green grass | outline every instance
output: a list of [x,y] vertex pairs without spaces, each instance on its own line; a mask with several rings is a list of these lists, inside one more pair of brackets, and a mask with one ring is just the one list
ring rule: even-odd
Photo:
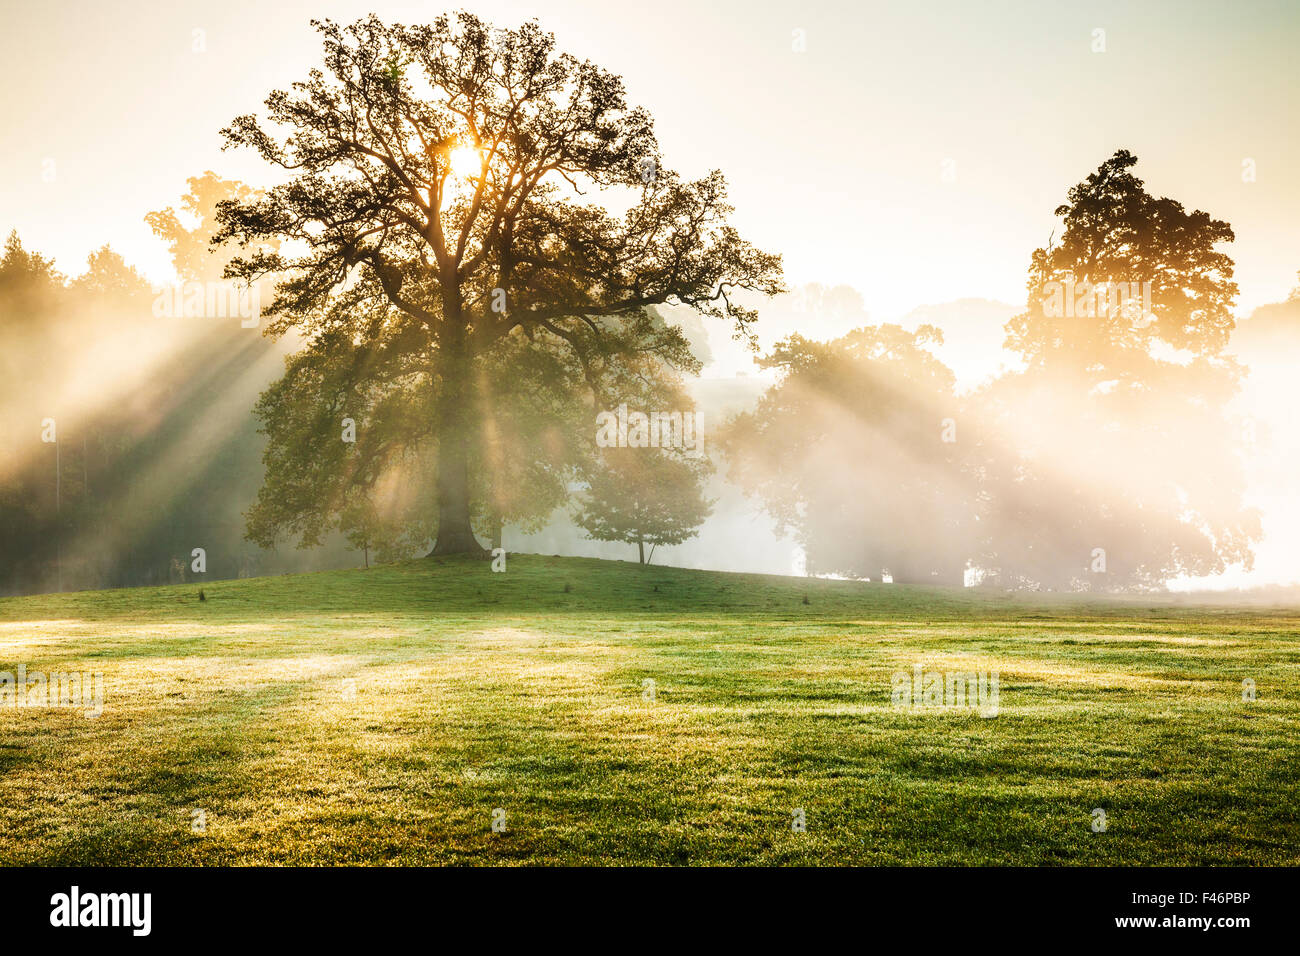
[[[1300,861],[1300,610],[1196,607],[1167,599],[1102,602],[655,568],[592,560],[513,556],[504,575],[475,560],[426,560],[375,569],[209,583],[202,604],[195,585],[0,600],[0,670],[103,672],[107,698],[98,720],[70,708],[0,708],[0,863],[17,864],[651,863],[656,864],[1295,864]],[[999,715],[891,707],[890,674],[921,664],[928,670],[998,671]],[[1258,701],[1242,702],[1242,679],[1256,681]],[[1093,808],[1107,812],[1106,832],[1091,832]],[[191,833],[192,810],[205,811],[206,833]],[[493,809],[506,810],[506,832],[492,832]],[[794,810],[804,810],[807,832],[792,831]],[[655,700],[643,699],[644,680],[655,681]]]

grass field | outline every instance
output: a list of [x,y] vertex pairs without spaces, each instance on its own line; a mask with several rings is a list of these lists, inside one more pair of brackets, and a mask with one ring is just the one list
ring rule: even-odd
[[[385,568],[209,583],[202,603],[195,585],[0,600],[0,671],[84,671],[104,674],[104,712],[95,720],[72,708],[0,708],[0,862],[8,864],[454,864],[461,863],[668,864],[1300,864],[1300,610],[1203,608],[1164,599],[1114,603],[654,568],[594,560],[512,556],[506,573],[491,573],[488,562],[433,558]],[[1001,685],[998,715],[891,706],[891,674],[920,664],[928,671],[997,671]],[[1259,699],[1244,703],[1241,682],[1254,679]],[[1092,832],[1095,807],[1106,811],[1106,831]],[[505,832],[492,831],[495,809],[504,810]]]

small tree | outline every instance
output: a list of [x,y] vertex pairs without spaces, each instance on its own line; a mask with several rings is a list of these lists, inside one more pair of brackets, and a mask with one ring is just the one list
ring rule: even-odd
[[[703,493],[703,479],[709,468],[707,459],[690,459],[652,448],[608,448],[588,480],[588,488],[575,519],[593,539],[637,544],[639,561],[643,565],[652,559],[654,546],[679,544],[694,536],[713,506]],[[645,545],[651,544],[651,553],[647,557]]]

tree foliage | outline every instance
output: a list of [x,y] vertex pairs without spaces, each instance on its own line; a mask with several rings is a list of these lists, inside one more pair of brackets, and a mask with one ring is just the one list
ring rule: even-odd
[[737,416],[726,433],[725,445],[732,478],[748,492],[762,497],[780,532],[793,531],[804,549],[808,572],[876,578],[887,570],[896,581],[959,584],[971,549],[975,496],[961,460],[953,375],[928,349],[943,341],[939,329],[923,325],[913,334],[893,324],[862,328],[828,344],[793,336],[781,343],[762,363],[781,370],[781,382],[763,396],[754,412]]
[[[1242,425],[1229,411],[1243,368],[1223,350],[1233,327],[1233,261],[1217,247],[1233,238],[1229,224],[1150,193],[1131,171],[1137,158],[1121,150],[1067,194],[1060,238],[1030,256],[1027,309],[1007,324],[1007,343],[1026,364],[966,396],[954,396],[952,376],[927,349],[937,335],[923,326],[915,335],[891,326],[863,329],[826,345],[792,337],[766,358],[783,376],[752,413],[738,417],[726,442],[733,477],[763,501],[782,529],[794,529],[805,549],[810,572],[871,575],[888,568],[897,580],[958,580],[967,566],[1010,587],[1119,589],[1158,587],[1173,576],[1214,574],[1235,563],[1249,568],[1260,532],[1259,513],[1243,506]],[[941,420],[951,420],[953,442],[941,442]]]
[[709,513],[712,504],[704,496],[702,482],[708,471],[708,459],[686,457],[664,449],[648,448],[609,448],[603,450],[599,460],[589,474],[588,485],[580,500],[575,518],[593,539],[637,544],[639,563],[646,564],[652,559],[654,546],[680,544],[694,536]]
[[[470,13],[459,13],[421,26],[388,25],[372,17],[345,27],[329,21],[315,23],[325,42],[324,68],[265,101],[271,126],[242,115],[224,132],[229,146],[248,146],[292,177],[256,202],[226,202],[218,241],[285,242],[284,250],[254,252],[233,262],[228,273],[250,279],[271,273],[283,276],[271,307],[273,332],[299,329],[317,353],[332,349],[348,354],[356,390],[402,391],[405,411],[431,416],[435,474],[437,552],[479,551],[471,524],[492,481],[470,471],[485,460],[492,376],[479,373],[513,349],[563,350],[592,396],[606,396],[621,367],[642,354],[680,368],[691,360],[680,329],[650,320],[645,309],[660,303],[683,304],[747,330],[755,314],[734,301],[735,290],[780,291],[780,258],[755,250],[729,225],[725,181],[717,171],[690,182],[663,166],[648,113],[628,105],[621,79],[592,63],[556,51],[555,39],[532,21],[514,29],[494,29]],[[589,199],[593,194],[627,211],[618,216]],[[349,479],[369,480],[378,471],[356,468]],[[392,450],[396,429],[374,445]],[[270,440],[288,440],[282,428]]]
[[[1068,193],[1068,202],[1055,210],[1065,225],[1059,243],[1035,251],[1031,259],[1028,308],[1008,325],[1008,342],[1028,363],[1023,374],[1003,376],[980,396],[985,428],[1008,438],[1001,453],[987,460],[986,487],[996,510],[987,526],[986,558],[1011,582],[1031,581],[1052,587],[1156,587],[1175,575],[1219,573],[1230,563],[1252,564],[1252,543],[1260,537],[1259,513],[1241,506],[1245,485],[1238,454],[1243,430],[1227,409],[1241,382],[1242,367],[1223,351],[1234,325],[1231,310],[1236,291],[1231,258],[1216,247],[1233,239],[1231,226],[1200,211],[1187,212],[1178,201],[1152,196],[1131,170],[1137,158],[1122,149]],[[1130,288],[1129,300],[1067,310],[1048,308],[1055,290],[1086,282],[1094,288],[1123,282]]]

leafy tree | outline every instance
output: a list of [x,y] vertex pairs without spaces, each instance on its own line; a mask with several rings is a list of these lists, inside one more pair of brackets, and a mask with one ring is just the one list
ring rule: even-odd
[[[407,388],[407,367],[402,353],[372,349],[366,326],[385,318],[358,311],[350,316],[356,332],[340,338],[319,337],[290,359],[285,376],[265,393],[255,410],[269,439],[265,455],[266,477],[249,517],[249,537],[268,548],[281,535],[297,536],[302,547],[317,546],[335,525],[358,547],[377,550],[381,560],[407,556],[435,531],[424,503],[436,469],[435,418],[426,406],[428,392]],[[474,523],[498,546],[506,522],[524,531],[538,530],[593,468],[593,401],[584,388],[584,370],[569,350],[513,332],[481,359],[478,373],[486,396],[482,441],[476,445],[471,473],[480,477]],[[644,408],[682,408],[689,405],[678,373],[654,352],[628,356],[621,364],[588,369],[600,392]],[[646,327],[659,335],[663,320],[647,316]],[[342,424],[350,419],[350,442],[343,439]]]
[[[588,478],[588,485],[575,514],[575,520],[593,539],[637,544],[639,563],[645,564],[652,559],[654,546],[679,544],[694,536],[709,513],[711,504],[704,496],[702,483],[708,469],[707,459],[686,457],[664,449],[650,448],[606,448]],[[650,555],[646,553],[646,544],[651,545]]]
[[[237,251],[224,244],[213,242],[222,227],[213,214],[222,202],[252,202],[262,198],[262,192],[235,180],[226,180],[209,170],[198,176],[187,178],[188,191],[181,199],[181,214],[173,207],[146,213],[145,220],[155,234],[167,243],[174,268],[182,280],[213,281],[221,278],[229,261]],[[266,251],[274,251],[280,245],[276,239],[266,240]],[[194,224],[187,225],[182,216]]]
[[[554,38],[534,22],[498,31],[468,12],[414,26],[388,25],[373,17],[344,27],[328,21],[314,23],[324,38],[325,63],[290,91],[274,91],[266,102],[272,130],[253,116],[241,116],[224,132],[229,146],[248,146],[292,177],[257,201],[231,201],[221,207],[224,227],[214,239],[256,243],[284,240],[292,252],[258,250],[233,261],[227,274],[253,279],[270,272],[284,274],[270,309],[274,334],[297,328],[318,355],[338,349],[354,375],[353,395],[373,388],[429,422],[435,444],[436,553],[481,552],[471,525],[491,476],[471,477],[473,467],[493,457],[483,450],[492,397],[481,369],[514,348],[563,349],[593,394],[600,394],[612,371],[648,353],[679,369],[691,361],[685,338],[674,326],[655,327],[645,308],[662,303],[683,304],[747,330],[755,314],[734,302],[735,290],[780,291],[780,258],[755,250],[730,227],[724,180],[719,172],[689,183],[662,165],[649,114],[628,106],[620,78],[597,66],[556,51]],[[628,209],[620,217],[592,202],[569,197],[594,195]],[[415,426],[393,424],[385,442],[419,434]],[[290,440],[279,430],[270,441]]]
[[[281,535],[297,536],[302,547],[313,546],[336,524],[352,540],[380,550],[380,560],[405,555],[429,540],[437,530],[426,504],[437,468],[436,419],[429,390],[410,388],[410,358],[398,350],[379,347],[373,325],[394,320],[394,310],[382,308],[367,314],[364,304],[349,317],[352,333],[319,335],[289,360],[285,376],[265,393],[255,410],[269,439],[265,454],[266,476],[249,519],[249,536],[268,548]],[[475,445],[472,473],[482,478],[474,519],[499,544],[501,526],[507,521],[525,528],[536,527],[567,498],[568,484],[591,444],[590,413],[581,398],[582,372],[566,353],[530,343],[520,335],[511,335],[480,361],[478,376],[491,400],[484,403],[482,440]]]
[[[1177,200],[1153,197],[1130,171],[1138,158],[1122,149],[1085,180],[1070,189],[1067,200],[1053,212],[1064,220],[1061,241],[1033,251],[1029,273],[1029,309],[1009,322],[1007,344],[1034,366],[1084,370],[1141,377],[1151,369],[1150,344],[1157,342],[1201,356],[1218,356],[1234,327],[1231,310],[1237,291],[1231,258],[1215,246],[1234,240],[1231,225],[1202,211],[1187,212]],[[1109,293],[1121,283],[1140,290],[1111,309]],[[1107,295],[1106,306],[1089,298],[1094,291]],[[1149,286],[1149,308],[1139,294],[1143,285]],[[1063,297],[1072,290],[1070,304]]]
[[51,391],[46,378],[59,382],[66,357],[60,350],[57,317],[66,300],[63,278],[52,261],[25,248],[16,231],[9,234],[0,261],[0,401],[6,412],[0,419],[0,437],[6,451],[0,458],[0,593],[37,589],[54,559],[54,538],[59,533],[54,516],[53,489],[53,449],[39,442],[39,424],[49,412]]
[[[0,352],[0,396],[8,408],[20,401],[33,361],[57,360],[52,317],[57,313],[66,280],[57,270],[53,261],[25,248],[16,231],[12,231],[6,240],[0,266],[0,330],[7,347]],[[48,352],[38,356],[37,351]]]
[[1060,241],[1032,253],[1027,310],[1008,324],[1008,345],[1025,357],[1026,371],[999,379],[979,397],[988,431],[1005,436],[1007,448],[986,460],[985,490],[994,507],[986,524],[985,562],[1010,582],[1052,587],[1157,587],[1174,574],[1211,574],[1236,561],[1249,566],[1260,531],[1258,514],[1241,506],[1244,481],[1236,453],[1243,429],[1224,409],[1237,390],[1242,368],[1222,351],[1233,328],[1233,262],[1216,247],[1234,238],[1229,224],[1150,193],[1131,171],[1137,158],[1122,149],[1072,190],[1056,212],[1065,225]]
[[723,441],[730,477],[749,493],[761,497],[780,534],[793,529],[804,550],[808,572],[875,578],[887,569],[895,581],[960,583],[972,548],[976,492],[961,455],[970,440],[957,427],[962,420],[953,391],[953,374],[928,349],[943,341],[939,329],[923,325],[914,333],[889,324],[862,328],[828,344],[791,335],[760,363],[780,370],[782,379],[761,398],[756,409],[732,420]]
[[475,523],[483,527],[494,548],[502,545],[502,527],[507,523],[525,532],[539,530],[553,512],[568,500],[570,484],[587,468],[592,454],[591,398],[585,392],[582,370],[570,351],[543,341],[530,341],[522,334],[512,334],[482,360],[480,376],[490,401],[485,402],[480,464],[472,471],[485,477],[485,486],[478,498]]

